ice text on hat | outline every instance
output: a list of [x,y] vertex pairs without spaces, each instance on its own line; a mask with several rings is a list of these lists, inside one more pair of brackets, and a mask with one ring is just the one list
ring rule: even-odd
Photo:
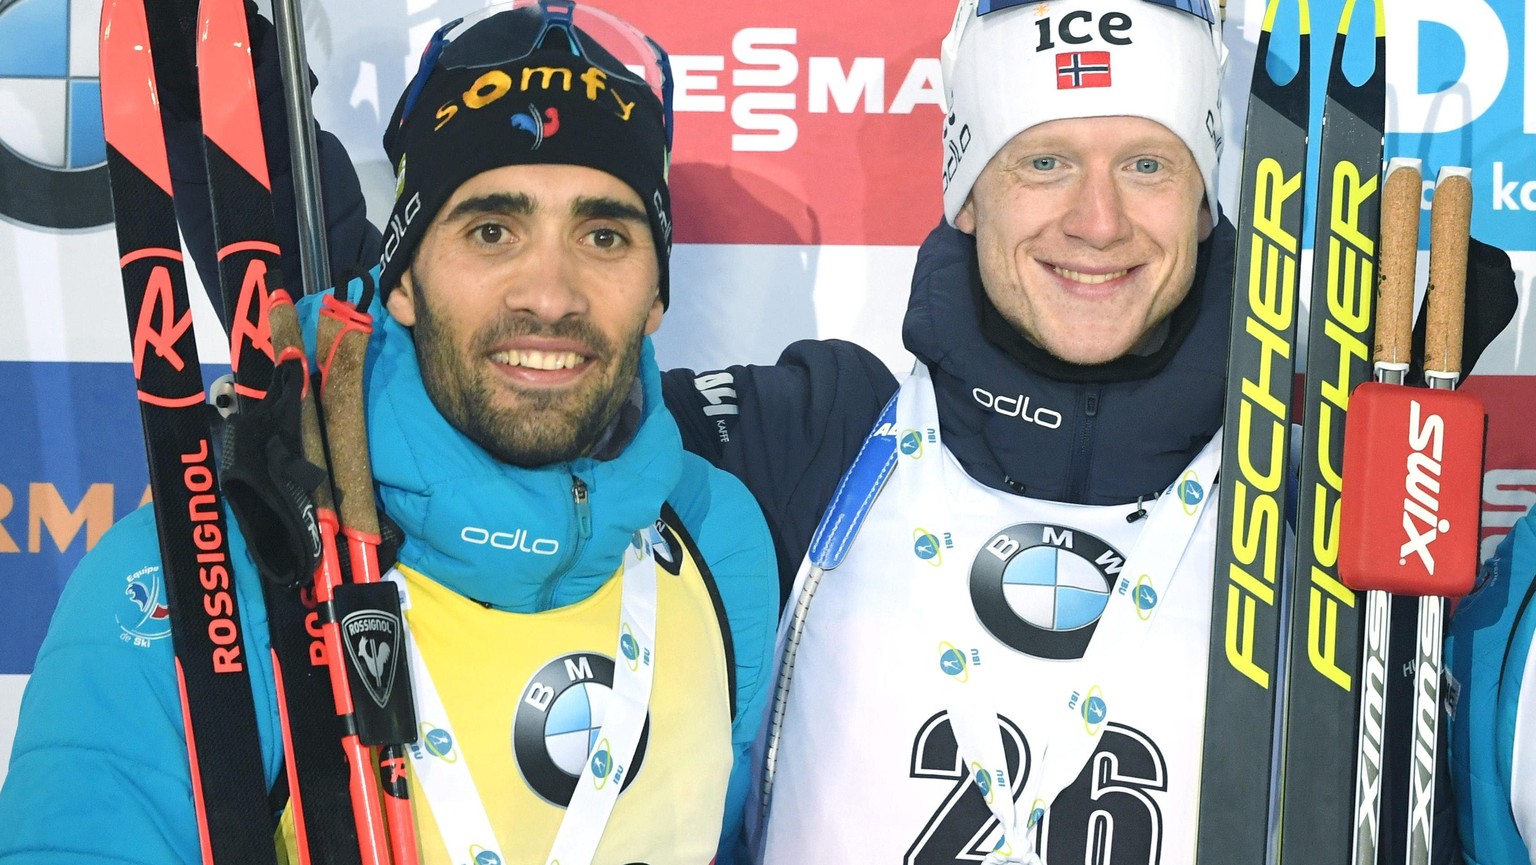
[[608,100],[600,94],[610,94],[613,104],[608,106],[614,115],[625,121],[629,120],[635,102],[625,102],[619,94],[607,86],[608,75],[596,66],[589,66],[579,74],[570,68],[556,66],[522,67],[519,81],[515,83],[512,76],[500,69],[492,69],[482,75],[458,98],[442,105],[436,112],[438,121],[433,131],[440,131],[457,116],[461,109],[475,110],[491,105],[512,92],[527,93],[533,90],[546,91],[553,89],[557,81],[562,92],[570,92],[575,81],[579,81],[584,87],[585,96],[591,102],[603,104]]
[[[1058,47],[1053,35],[1064,45],[1082,45],[1093,41],[1092,29],[1086,26],[1092,24],[1094,17],[1091,11],[1079,9],[1069,12],[1053,22],[1047,13],[1035,22],[1040,34],[1040,40],[1035,50],[1037,54]],[[1129,45],[1133,42],[1128,35],[1119,35],[1129,31],[1133,24],[1132,18],[1126,12],[1114,11],[1099,17],[1097,30],[1100,39],[1112,45]],[[1085,25],[1080,29],[1077,25]]]

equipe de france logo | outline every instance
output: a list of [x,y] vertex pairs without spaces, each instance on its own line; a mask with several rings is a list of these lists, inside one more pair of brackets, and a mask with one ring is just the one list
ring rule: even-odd
[[[1034,657],[1053,659],[1076,659],[1083,655],[1123,567],[1125,557],[1101,538],[1071,527],[1040,523],[1026,523],[1009,526],[991,536],[977,553],[971,567],[970,594],[977,616],[989,633],[1009,647]],[[1155,595],[1138,595],[1137,602],[1155,605]]]
[[147,566],[127,576],[123,595],[126,602],[119,602],[116,620],[122,632],[121,640],[140,646],[147,646],[153,641],[170,635],[169,611],[165,601],[162,572],[158,566]]
[[[527,786],[549,803],[559,807],[567,807],[584,768],[591,762],[594,783],[600,788],[616,779],[611,749],[601,733],[615,674],[615,661],[598,653],[580,652],[558,656],[542,666],[523,689],[512,723],[512,744],[514,757]],[[631,762],[624,770],[620,789],[625,790],[641,770],[649,735],[648,717]]]

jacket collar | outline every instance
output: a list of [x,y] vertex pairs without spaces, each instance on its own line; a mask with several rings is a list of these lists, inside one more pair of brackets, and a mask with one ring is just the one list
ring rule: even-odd
[[903,334],[906,347],[930,367],[946,442],[972,476],[986,485],[1039,498],[1094,504],[1121,503],[1156,494],[1183,469],[1220,425],[1225,385],[1227,327],[1230,309],[1233,230],[1224,220],[1200,248],[1194,287],[1172,317],[1168,339],[1153,354],[1093,367],[1066,364],[1047,355],[1003,323],[982,289],[973,237],[940,223],[920,248]]
[[[367,379],[369,442],[379,503],[406,535],[398,560],[467,596],[492,606],[526,612],[567,603],[589,594],[613,573],[632,532],[652,522],[681,474],[681,436],[662,401],[660,380],[650,339],[645,339],[639,373],[643,403],[638,425],[627,445],[611,459],[584,458],[531,469],[503,464],[463,435],[440,415],[424,389],[411,333],[380,310],[370,347]],[[572,490],[578,480],[587,490],[585,512],[576,502]]]

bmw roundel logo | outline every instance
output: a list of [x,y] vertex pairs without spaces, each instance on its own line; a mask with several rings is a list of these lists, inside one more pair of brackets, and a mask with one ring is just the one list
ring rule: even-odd
[[993,534],[976,554],[970,570],[970,596],[979,620],[992,636],[1015,650],[1034,657],[1060,660],[1082,658],[1124,563],[1124,556],[1102,539],[1077,529],[1053,524],[1026,523],[1009,526]]
[[[610,746],[600,735],[614,680],[615,665],[613,659],[590,651],[561,655],[544,664],[524,686],[512,723],[512,744],[515,761],[527,785],[539,796],[557,807],[566,807],[584,770],[590,761],[595,781],[601,786],[615,772]],[[627,789],[642,769],[651,724],[648,717],[632,759],[623,772],[621,790]]]
[[0,0],[0,106],[0,169],[0,217],[45,228],[82,230],[112,222],[111,200],[106,165],[106,147],[102,129],[96,26],[79,26],[78,21],[99,21],[101,0]]

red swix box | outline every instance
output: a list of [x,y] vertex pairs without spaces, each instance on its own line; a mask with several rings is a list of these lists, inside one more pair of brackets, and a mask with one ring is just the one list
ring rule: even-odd
[[1470,394],[1367,382],[1352,392],[1346,421],[1338,569],[1345,584],[1355,590],[1379,589],[1399,594],[1457,597],[1470,591],[1476,576],[1486,412],[1480,400]]

